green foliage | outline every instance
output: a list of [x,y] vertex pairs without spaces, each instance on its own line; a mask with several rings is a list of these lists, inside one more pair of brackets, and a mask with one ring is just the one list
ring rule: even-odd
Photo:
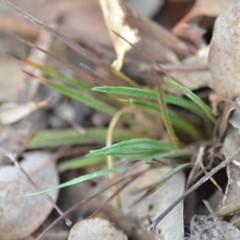
[[[201,134],[197,128],[188,120],[183,118],[176,112],[167,108],[166,103],[174,105],[188,110],[204,119],[208,117],[214,124],[215,118],[210,109],[201,99],[188,89],[169,78],[165,81],[176,90],[180,91],[192,100],[192,102],[187,99],[168,94],[164,94],[159,86],[159,92],[138,88],[138,85],[122,73],[116,73],[109,76],[118,77],[118,80],[123,80],[123,82],[135,87],[112,87],[108,86],[93,88],[94,91],[123,95],[132,98],[141,98],[145,99],[128,99],[123,102],[130,103],[161,115],[166,128],[172,141],[175,145],[156,140],[144,138],[131,130],[132,125],[130,120],[130,130],[122,129],[115,129],[113,135],[113,139],[116,143],[98,150],[91,151],[86,158],[77,158],[67,163],[59,164],[58,169],[61,171],[78,167],[86,167],[104,162],[105,157],[110,155],[115,157],[141,160],[141,162],[149,162],[155,159],[170,161],[184,155],[188,157],[192,152],[188,149],[181,149],[177,147],[177,139],[172,125],[190,136],[196,141],[202,138]],[[84,104],[89,107],[106,114],[112,117],[120,110],[109,103],[111,99],[100,100],[96,95],[90,92],[90,85],[74,78],[69,77],[59,73],[54,70],[29,61],[24,62],[40,70],[47,75],[60,80],[63,84],[55,83],[33,75],[37,80],[68,97]],[[53,130],[39,132],[34,136],[29,145],[29,149],[36,148],[80,144],[85,144],[94,142],[101,143],[105,143],[107,133],[107,129],[100,129],[94,128],[86,130],[86,135],[82,136],[77,131],[71,130]],[[103,68],[113,74],[113,69],[100,61],[74,42],[29,15],[8,1],[7,2],[38,26],[53,34],[60,39],[77,52],[96,65]],[[98,177],[116,173],[127,169],[127,163],[110,169],[105,169],[84,175],[70,181],[40,192],[29,194],[31,196],[52,191]],[[147,190],[155,191],[177,172],[193,165],[189,163],[178,165],[162,177],[159,181],[152,184]],[[39,50],[66,66],[84,79],[93,80],[85,72],[70,66],[48,52],[33,44],[25,42],[26,44]],[[92,71],[93,75],[101,79],[101,76],[99,76]],[[144,124],[139,124],[141,129]]]
[[215,123],[216,120],[210,108],[196,95],[191,91],[182,85],[178,83],[177,82],[170,79],[167,79],[166,82],[172,87],[179,91],[180,91],[187,96],[201,108],[213,123]]
[[34,193],[27,194],[27,196],[33,196],[44,193],[52,191],[65,187],[80,183],[85,181],[90,180],[94,178],[107,175],[121,171],[125,170],[126,169],[126,165],[122,165],[109,169],[105,169],[92,173],[84,175],[69,181],[54,187],[41,191]]
[[[48,130],[38,131],[33,137],[29,143],[28,148],[29,149],[43,148],[50,147],[58,147],[66,145],[76,145],[94,143],[98,143],[105,144],[107,132],[108,128],[85,128],[86,134],[82,135],[76,130],[72,129],[52,130]],[[141,136],[140,134],[130,130],[121,128],[116,128],[113,133],[113,141],[115,142],[122,141],[128,139],[137,138]]]
[[[144,98],[152,100],[158,101],[158,93],[155,91],[150,90],[146,89],[128,87],[108,86],[104,86],[102,87],[95,87],[91,89],[94,91],[108,93],[114,94],[127,96],[131,97]],[[197,105],[186,99],[176,96],[168,94],[164,94],[164,98],[166,102],[167,103],[175,105],[186,109],[202,117],[204,117],[205,116],[203,111]]]
[[99,100],[88,94],[84,93],[81,92],[72,88],[55,83],[49,81],[47,84],[50,87],[56,90],[64,95],[69,97],[86,105],[98,111],[100,111],[107,114],[113,116],[115,113],[116,115],[117,110],[111,106]]
[[28,60],[28,63],[33,67],[41,71],[45,74],[49,76],[60,80],[66,83],[70,86],[75,87],[79,89],[88,91],[91,89],[91,85],[88,84],[82,81],[65,75],[58,72],[51,68],[49,68],[31,61]]
[[[156,140],[144,138],[139,138],[141,135],[128,129],[115,129],[113,133],[113,139],[116,143],[110,146],[97,150],[92,151],[85,157],[76,158],[64,163],[58,164],[58,171],[64,171],[70,169],[87,167],[105,162],[105,157],[110,155],[116,158],[139,159],[142,161],[152,161],[152,159],[160,159],[170,164],[174,162],[179,163],[177,159],[181,156],[190,157],[191,151],[177,148],[177,146]],[[38,77],[37,80],[61,93],[94,109],[102,112],[113,117],[118,112],[118,108],[114,107],[110,104],[112,98],[105,97],[105,100],[99,99],[96,94],[90,92],[91,86],[77,79],[69,77],[59,73],[52,69],[39,65],[35,63],[31,63],[32,66],[40,70],[47,75],[60,80],[62,84],[57,83]],[[90,128],[85,130],[87,134],[83,136],[74,130],[53,130],[41,131],[36,134],[31,141],[28,147],[29,149],[47,147],[53,147],[65,145],[84,144],[96,142],[99,143],[106,143],[107,128],[103,129]],[[130,97],[130,99],[120,99],[120,102],[135,105],[156,113],[162,115],[159,104],[159,93],[151,90],[135,87],[104,86],[92,88],[93,91]],[[165,81],[172,87],[188,96],[192,101],[187,99],[169,94],[163,94],[163,102],[183,108],[193,113],[206,120],[206,115],[213,123],[215,119],[209,107],[197,96],[192,92],[183,86],[171,80]],[[182,117],[175,111],[170,108],[167,111],[167,116],[174,127],[189,135],[192,139],[197,140],[202,139],[202,134],[189,120]],[[68,186],[98,177],[125,170],[127,165],[122,165],[111,169],[106,169],[85,175],[78,178],[44,191],[29,195],[34,195]],[[163,185],[171,176],[181,169],[190,166],[190,163],[184,164],[178,166],[165,175],[162,180],[152,185],[157,189]]]
[[177,149],[176,146],[156,140],[140,138],[141,139],[135,139],[123,141],[103,148],[98,150],[94,150],[89,153],[88,156],[110,155],[116,157],[122,157],[130,159],[138,158],[143,159],[151,159],[155,157],[160,156],[165,153],[173,151]]
[[[176,112],[170,109],[168,111],[170,119],[174,127],[184,132],[188,135],[192,137],[192,139],[197,140],[199,140],[203,138],[201,133],[191,122],[186,119],[182,117]],[[142,107],[151,111],[157,112],[157,113],[161,114],[161,112],[159,107],[160,106],[154,103],[139,100],[135,100],[131,99],[129,100],[120,100],[120,101]]]
[[62,163],[58,164],[57,168],[59,172],[62,172],[68,170],[82,168],[91,166],[99,164],[106,162],[106,157],[104,156],[95,156],[93,157],[80,157],[72,159]]

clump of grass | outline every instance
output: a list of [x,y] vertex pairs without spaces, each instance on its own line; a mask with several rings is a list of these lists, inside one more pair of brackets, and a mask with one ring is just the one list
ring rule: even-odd
[[[91,88],[91,85],[84,83],[78,84],[81,80],[62,75],[54,70],[33,63],[29,61],[24,62],[42,71],[47,75],[56,78],[63,83],[55,83],[44,78],[29,74],[43,84],[57,91],[70,98],[85,104],[93,109],[98,110],[112,117],[117,113],[118,109],[110,105],[108,100],[113,98],[113,95],[120,95],[122,99],[117,99],[122,105],[123,108],[125,104],[131,104],[143,108],[147,111],[154,112],[160,116],[162,113],[158,104],[158,92],[140,87],[108,86],[104,86]],[[90,166],[96,164],[103,163],[107,156],[112,156],[118,159],[124,158],[130,160],[138,159],[140,161],[149,163],[158,158],[165,159],[165,163],[172,164],[166,160],[173,154],[175,158],[182,156],[182,152],[185,152],[185,148],[182,149],[173,144],[147,138],[138,138],[144,135],[144,131],[140,132],[131,131],[131,125],[137,123],[128,117],[128,121],[130,129],[115,129],[113,132],[114,136],[113,138],[116,143],[98,150],[91,151],[87,156],[71,160],[66,163],[59,164],[59,170],[61,171],[74,168]],[[93,142],[104,143],[107,136],[107,129],[90,128],[86,130],[87,135],[81,136],[74,130],[48,130],[39,132],[34,136],[29,145],[29,149],[36,148],[42,148],[52,146],[56,146],[80,144],[85,144]],[[169,94],[164,94],[164,100],[168,103],[184,109],[197,116],[205,121],[208,119],[214,123],[215,119],[208,106],[196,95],[191,91],[172,80],[167,80],[167,83],[171,86],[187,95],[190,100],[177,96]],[[181,131],[181,133],[190,136],[195,141],[203,139],[202,133],[198,129],[189,119],[183,118],[176,110],[168,108],[169,117],[174,127]],[[83,176],[77,180],[46,190],[49,191],[74,184],[100,176],[107,175],[113,172],[126,170],[126,166],[120,164],[120,166],[86,175],[86,178]],[[106,93],[106,102],[103,100],[98,100],[97,93]],[[181,157],[178,162],[180,167],[184,166]],[[187,150],[187,155],[190,160],[191,151]]]
[[[18,40],[26,44],[43,52],[77,74],[80,79],[66,76],[52,69],[40,65],[23,58],[17,58],[27,64],[42,71],[46,76],[46,78],[27,73],[41,83],[70,98],[82,103],[91,108],[113,117],[122,108],[128,104],[132,104],[142,109],[149,114],[153,113],[162,118],[172,143],[161,141],[156,139],[152,139],[146,133],[145,128],[145,124],[130,116],[123,117],[122,120],[129,125],[129,130],[121,129],[116,129],[113,131],[115,143],[97,150],[91,151],[85,158],[75,159],[69,162],[69,165],[59,165],[59,171],[69,169],[88,166],[101,163],[106,156],[112,156],[118,159],[124,158],[130,161],[137,159],[138,162],[152,164],[159,158],[166,164],[172,164],[171,156],[175,156],[174,169],[168,173],[158,182],[153,184],[148,188],[156,190],[160,187],[175,173],[181,169],[191,166],[190,161],[191,150],[185,148],[183,144],[178,144],[175,134],[175,128],[183,135],[188,135],[194,142],[203,139],[202,133],[197,128],[191,121],[191,119],[183,118],[175,108],[167,107],[167,104],[186,110],[191,114],[196,115],[203,120],[208,119],[215,123],[215,119],[209,107],[197,96],[190,90],[171,79],[166,80],[167,84],[186,95],[189,99],[168,94],[163,94],[162,90],[158,92],[143,88],[122,73],[118,73],[92,55],[75,43],[39,21],[15,7],[19,11],[38,26],[53,34],[60,39],[77,52],[107,72],[109,77],[105,79],[92,71],[89,75],[83,71],[70,65],[52,54],[22,39],[15,37]],[[103,143],[107,136],[107,129],[93,129],[86,130],[86,135],[82,137],[73,131],[69,131],[55,132],[51,130],[37,133],[33,138],[29,145],[29,149],[35,148],[64,145],[85,144],[93,142]],[[55,190],[98,177],[130,169],[128,164],[120,164],[118,166],[90,173],[70,181],[40,192],[29,195],[34,195]],[[92,88],[92,85],[81,80],[84,79],[92,83],[98,81],[104,86]],[[137,133],[132,130],[137,123],[143,130]],[[60,80],[61,84],[47,79],[48,76]],[[114,95],[120,95],[125,98],[117,102],[117,97],[113,98]],[[116,86],[109,86],[108,82]],[[117,79],[112,82],[108,79]],[[181,159],[185,155],[184,162]],[[106,94],[103,98],[102,92]]]

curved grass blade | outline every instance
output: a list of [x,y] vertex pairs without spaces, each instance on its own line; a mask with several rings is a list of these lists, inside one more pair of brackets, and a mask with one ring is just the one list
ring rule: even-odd
[[186,148],[184,149],[180,149],[166,153],[160,155],[162,156],[154,158],[157,160],[158,160],[167,164],[180,164],[184,163],[189,162],[189,160],[193,154],[194,150],[190,148]]
[[[179,115],[175,112],[170,109],[168,109],[169,116],[172,123],[174,127],[175,127],[189,135],[189,136],[195,140],[199,140],[204,138],[203,137],[200,131],[189,121]],[[128,103],[133,104],[161,114],[161,112],[159,106],[159,105],[153,103],[137,100],[129,99],[131,100],[119,100],[126,103]]]
[[[57,168],[59,172],[63,172],[69,170],[83,168],[87,167],[92,166],[106,162],[106,156],[100,155],[101,156],[85,157],[81,157],[75,158],[59,164],[58,163]],[[187,158],[189,160],[192,155],[191,151],[185,149],[181,149],[181,150],[172,151],[168,153],[161,154],[161,160],[162,162],[166,162],[166,164],[172,164],[172,163],[176,164],[182,162],[184,161],[182,160],[183,157],[185,162]],[[156,158],[158,157],[160,156],[156,156]],[[153,151],[152,154],[153,156]]]
[[83,168],[91,166],[94,166],[98,164],[105,163],[106,161],[106,157],[104,156],[97,156],[93,157],[80,157],[69,160],[59,164],[57,166],[58,171],[61,172],[68,170]]
[[[101,87],[95,87],[91,89],[94,91],[108,93],[112,94],[116,94],[133,97],[138,97],[145,98],[158,101],[158,93],[155,91],[144,89],[129,87],[108,86],[103,86]],[[206,116],[204,112],[194,103],[186,99],[176,96],[169,94],[164,94],[164,98],[167,103],[175,105],[186,109],[204,118]]]
[[171,80],[172,79],[167,79],[166,81],[168,85],[169,85],[175,89],[179,91],[180,91],[187,96],[201,108],[213,123],[217,122],[216,121],[216,119],[211,110],[201,99],[187,88],[180,84],[175,81]]
[[117,111],[117,110],[112,107],[109,105],[100,101],[101,100],[96,99],[89,95],[85,94],[82,93],[71,88],[55,83],[50,82],[49,84],[48,82],[48,86],[56,90],[64,95],[69,97],[86,105],[98,111],[100,111],[111,116],[115,115]]
[[[24,63],[25,64],[29,65],[41,71],[45,74],[51,77],[55,78],[64,82],[71,87],[78,88],[85,91],[90,91],[92,87],[91,85],[78,79],[64,75],[51,68],[49,68],[34,62],[29,60],[25,58],[20,58],[12,54],[7,53],[9,52],[4,51],[4,53]],[[72,71],[76,72],[83,78],[87,79],[85,73],[81,76],[80,71],[79,73],[80,70],[74,68]],[[88,79],[89,82],[92,82],[90,81],[92,80]],[[115,98],[112,100],[117,101]],[[101,97],[101,100],[103,100],[103,97]]]
[[[106,159],[106,156],[102,155],[98,156],[88,157],[80,157],[72,159],[62,163],[58,164],[57,168],[59,172],[63,172],[69,170],[83,168],[103,163],[105,163]],[[175,163],[175,164],[180,162],[181,161],[175,159],[181,157],[187,158],[185,157],[190,158],[192,154],[190,151],[182,150],[175,150],[177,151],[161,154],[161,160],[162,162],[171,163]],[[153,156],[157,153],[156,158],[160,156],[158,151],[156,152],[152,151],[149,156],[145,153],[145,157]],[[128,154],[126,154],[127,158]],[[174,160],[171,159],[175,158],[174,159]]]
[[[50,147],[54,147],[68,145],[76,145],[94,143],[98,143],[105,144],[108,128],[86,128],[86,135],[82,136],[77,130],[72,129],[52,130],[48,130],[38,131],[33,137],[29,143],[28,149],[32,149]],[[113,133],[113,141],[116,142],[141,137],[141,134],[135,132],[128,129],[116,128]]]
[[58,72],[53,69],[49,68],[34,62],[24,58],[19,58],[22,62],[31,66],[41,71],[45,74],[52,77],[60,80],[75,87],[80,89],[89,91],[90,90],[92,86],[80,80],[64,75]]
[[22,72],[24,72],[37,80],[41,83],[52,88],[56,90],[62,94],[69,97],[86,105],[94,109],[102,112],[111,116],[115,115],[117,111],[116,109],[105,103],[87,94],[82,93],[76,90],[66,86],[64,86],[60,84],[49,81],[43,78],[44,77],[37,76],[25,71]]
[[82,93],[71,88],[66,87],[56,83],[51,83],[47,85],[49,86],[66,96],[67,96],[88,106],[98,111],[100,111],[109,115],[112,116],[116,114],[117,110],[110,106],[105,103],[101,102],[100,100],[96,99],[89,95],[85,94]]
[[108,175],[112,173],[114,173],[125,170],[127,167],[127,165],[122,165],[109,169],[105,169],[92,173],[84,175],[69,181],[54,187],[41,191],[33,193],[28,194],[25,196],[33,196],[52,191],[65,187],[80,183],[97,177]]

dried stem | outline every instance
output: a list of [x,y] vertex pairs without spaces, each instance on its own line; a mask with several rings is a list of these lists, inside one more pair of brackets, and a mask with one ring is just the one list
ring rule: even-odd
[[[106,142],[106,146],[111,146],[112,144],[112,139],[113,131],[118,121],[123,114],[133,109],[135,107],[131,106],[128,106],[123,108],[115,114],[110,123],[109,126],[107,134]],[[108,155],[110,156],[107,156],[107,165],[109,169],[114,167],[113,160],[112,156]],[[117,204],[119,207],[120,208],[121,206],[121,202],[120,197],[117,193],[116,198]],[[118,192],[118,188],[117,185],[114,185],[112,189],[113,189],[113,192]],[[113,173],[109,174],[110,179],[113,179],[114,175],[115,174],[111,174]]]

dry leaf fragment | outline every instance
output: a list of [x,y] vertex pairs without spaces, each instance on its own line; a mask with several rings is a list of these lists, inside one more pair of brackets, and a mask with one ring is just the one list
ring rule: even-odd
[[178,28],[177,36],[190,41],[197,47],[201,47],[200,46],[203,41],[203,36],[206,32],[207,31],[196,24],[192,23],[181,23]]
[[117,59],[112,63],[112,68],[113,66],[116,70],[120,70],[123,64],[124,57],[127,52],[131,49],[131,45],[122,39],[113,32],[117,33],[128,41],[132,44],[135,44],[140,41],[140,37],[138,35],[138,29],[131,29],[127,23],[125,22],[126,14],[127,14],[124,8],[124,6],[121,0],[99,0],[100,5],[102,10],[106,26],[107,26],[110,36],[111,37],[114,49],[117,55]]
[[[149,227],[149,222],[152,222],[157,217],[168,207],[170,203],[177,199],[184,191],[185,179],[183,172],[178,172],[170,179],[159,189],[154,193],[146,198],[135,207],[131,210],[131,214],[142,222],[142,227],[145,228]],[[181,202],[162,220],[161,224],[157,225],[155,234],[154,239],[169,240],[182,240],[184,235],[183,224],[183,206]],[[131,191],[135,191],[140,188],[140,189],[145,187],[150,184],[157,181],[166,173],[172,169],[169,167],[165,167],[163,168],[151,169],[144,173],[130,184],[127,188],[120,193],[122,204],[123,209],[127,208],[140,196],[135,194],[131,193]]]
[[[28,236],[38,228],[50,213],[52,209],[52,205],[42,196],[26,197],[25,195],[35,190],[33,186],[26,181],[25,177],[17,167],[13,166],[4,166],[0,168],[0,240],[4,240],[23,239]],[[49,188],[58,184],[58,176],[54,162],[50,160],[51,156],[49,153],[43,152],[32,152],[24,155],[24,159],[21,163],[22,167],[35,182],[43,189]],[[58,195],[58,191],[54,191],[49,194],[55,202]]]
[[18,121],[23,118],[27,116],[33,112],[48,105],[51,100],[52,99],[49,99],[44,101],[38,102],[29,102],[25,104],[9,103],[2,104],[0,107],[0,123],[6,125],[11,124]]
[[85,240],[127,240],[127,236],[123,234],[123,232],[119,230],[118,230],[108,221],[104,219],[96,218],[94,219],[88,219],[77,223],[72,227],[68,240],[80,240],[78,239]]
[[173,29],[173,31],[177,36],[181,30],[181,25],[184,23],[186,23],[197,17],[204,15],[206,16],[215,17],[222,13],[225,9],[226,10],[232,1],[233,0],[197,0],[192,8],[189,13],[182,18]]
[[[37,111],[29,116],[29,117],[10,126],[6,126],[1,129],[0,135],[0,146],[4,149],[17,154],[24,151],[28,142],[30,135],[37,130],[44,127],[46,121],[42,121],[44,116],[41,111]],[[19,103],[26,104],[31,101],[35,101],[41,99],[37,90],[39,85],[40,85],[37,81],[33,81],[30,77],[25,74],[19,76],[17,92],[14,98],[15,102]],[[37,37],[36,43],[38,46],[47,50],[50,46],[51,43],[52,35],[44,31],[41,31],[38,38]],[[44,64],[47,56],[35,49],[32,49],[29,55],[29,59],[35,62],[40,64]],[[26,67],[24,70],[33,73],[37,75],[41,75],[41,71],[37,70],[32,67]],[[5,163],[6,158],[0,155],[0,164]],[[0,7],[1,8],[4,3]]]
[[231,118],[229,119],[229,123],[235,128],[239,131],[240,134],[240,120],[239,122],[240,117],[240,113],[237,111],[233,111]]
[[[180,71],[169,71],[171,75],[172,76],[185,86],[190,89],[193,90],[197,89],[201,87],[205,87],[206,86],[211,87],[212,83],[212,79],[210,74],[208,70],[201,71],[195,70],[197,71],[190,71],[186,72]],[[193,67],[203,66],[207,66],[209,47],[207,46],[198,51],[195,55],[190,56],[186,58],[182,61],[183,65],[184,66]]]
[[130,6],[143,16],[150,18],[154,17],[154,16],[160,9],[163,5],[165,1],[166,0],[147,0],[149,1],[143,0],[128,0],[128,2],[129,6]]
[[209,58],[208,63],[209,69],[212,77],[213,83],[213,89],[216,93],[220,100],[226,100],[231,101],[235,97],[239,95],[240,89],[240,80],[239,82],[240,74],[240,51],[239,47],[240,43],[240,39],[239,35],[240,29],[240,1],[234,0],[230,7],[218,17],[215,23],[212,40],[210,46]]
[[[217,215],[222,216],[240,213],[240,201],[239,203],[240,195],[240,190],[239,186],[240,182],[240,158],[238,155],[227,167],[228,182],[224,197],[220,205],[217,210]],[[230,156],[233,152],[239,149],[240,143],[240,135],[237,129],[234,129],[228,133],[224,141],[222,152],[223,152],[226,158]]]
[[218,240],[229,240],[240,239],[240,232],[236,227],[229,223],[225,221],[217,219],[208,219],[208,217],[207,216],[195,215],[192,219],[190,225],[191,237],[188,238],[188,240]]
[[[63,33],[67,36],[71,36],[71,39],[79,40],[91,48],[95,48],[103,54],[109,53],[108,48],[112,46],[111,40],[108,33],[98,1],[94,0],[82,1],[74,0],[70,1],[60,0],[56,0],[46,1],[43,5],[39,1],[21,0],[11,0],[14,3],[26,12],[43,22],[49,22],[49,17],[53,12],[60,16],[63,21],[59,24],[58,31]],[[138,26],[137,27],[141,34],[141,40],[145,43],[148,53],[151,58],[160,62],[170,63],[179,63],[179,57],[185,57],[190,54],[192,47],[174,36],[171,32],[159,25],[135,12],[133,14]],[[0,18],[2,14],[13,17],[16,22],[22,22],[24,21],[21,15],[9,8],[3,3],[0,7]],[[135,62],[141,59],[138,54],[136,58],[129,55],[128,57],[134,60]],[[21,28],[16,29],[23,34],[28,34],[23,32]],[[2,21],[0,23],[0,31],[1,29]],[[8,32],[12,32],[10,29]],[[143,1],[145,2],[150,3],[147,1]]]

